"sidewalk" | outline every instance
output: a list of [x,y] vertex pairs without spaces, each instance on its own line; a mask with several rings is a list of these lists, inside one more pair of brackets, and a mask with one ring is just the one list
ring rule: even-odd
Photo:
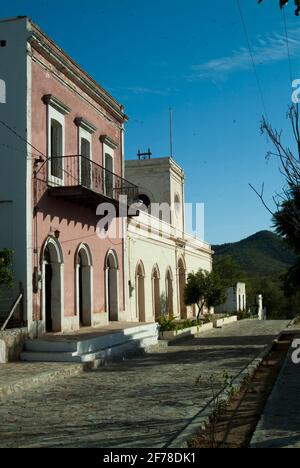
[[[149,448],[181,447],[199,429],[202,416],[212,397],[211,387],[208,383],[212,374],[216,383],[222,389],[224,369],[232,376],[238,376],[271,345],[273,341],[288,325],[289,321],[275,321],[261,322],[254,320],[245,320],[206,332],[196,338],[177,342],[173,345],[159,349],[142,357],[114,363],[93,372],[81,373],[75,377],[63,378],[50,384],[42,385],[31,390],[20,392],[2,400],[0,407],[0,447],[28,447]],[[20,367],[20,372],[27,373],[30,368]],[[202,380],[197,386],[196,383],[201,374]]]
[[275,386],[269,399],[262,417],[258,425],[251,442],[251,448],[300,448],[300,365],[293,364],[292,359],[293,348],[291,348],[288,355]]
[[0,364],[0,400],[10,395],[14,394],[21,393],[25,390],[30,390],[43,384],[59,381],[67,377],[75,376],[84,371],[81,364],[73,364],[41,363],[36,363],[14,362],[15,363],[4,364]]

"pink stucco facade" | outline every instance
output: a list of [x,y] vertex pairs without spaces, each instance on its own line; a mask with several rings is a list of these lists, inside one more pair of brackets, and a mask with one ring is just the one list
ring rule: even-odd
[[[40,276],[37,287],[33,290],[33,320],[41,323],[43,328],[45,309],[45,282],[43,276],[44,247],[50,237],[61,247],[63,268],[61,269],[62,291],[54,293],[63,295],[61,302],[62,312],[56,304],[56,310],[52,310],[53,314],[62,314],[61,323],[61,331],[76,330],[80,325],[78,315],[78,281],[76,274],[79,247],[83,244],[89,248],[92,260],[91,274],[92,278],[91,297],[92,309],[91,325],[106,324],[109,319],[108,313],[107,270],[106,260],[109,252],[113,252],[118,262],[118,283],[114,283],[115,293],[118,297],[118,319],[124,319],[125,302],[124,281],[124,242],[122,238],[112,240],[99,238],[95,229],[99,220],[94,206],[82,205],[79,200],[75,201],[50,197],[47,181],[47,164],[35,161],[41,156],[37,153],[32,159],[33,182],[32,187],[32,201],[33,215],[32,222],[33,244],[33,268]],[[70,110],[64,117],[64,156],[80,154],[78,127],[75,123],[75,118],[82,118],[90,123],[96,129],[91,136],[92,161],[102,166],[105,164],[101,136],[105,135],[117,144],[114,153],[114,173],[123,177],[123,148],[122,135],[125,116],[119,117],[100,104],[93,97],[86,82],[90,82],[91,88],[95,90],[96,85],[78,67],[76,79],[72,79],[69,67],[76,70],[76,64],[44,36],[43,41],[62,60],[66,63],[66,68],[60,69],[39,48],[32,44],[31,89],[31,142],[33,147],[47,157],[49,149],[48,116],[47,106],[43,101],[43,96],[52,95]],[[123,220],[115,218],[114,222],[118,224],[118,228],[121,232],[123,228]],[[84,85],[80,86],[78,78],[86,81]],[[99,93],[106,93],[100,88]],[[57,324],[54,331],[59,331]]]

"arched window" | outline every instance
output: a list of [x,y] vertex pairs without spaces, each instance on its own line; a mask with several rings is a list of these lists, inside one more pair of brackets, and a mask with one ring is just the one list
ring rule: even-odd
[[147,211],[150,207],[151,203],[150,199],[147,195],[143,194],[139,194],[139,199],[140,203],[142,203],[147,209]]
[[42,293],[43,302],[42,307],[42,318],[47,332],[57,332],[61,331],[64,311],[63,304],[63,254],[61,246],[58,240],[51,236],[46,241],[42,250],[41,260],[43,276]]
[[77,314],[79,317],[79,326],[92,326],[92,304],[93,298],[92,289],[92,280],[93,276],[92,271],[92,257],[91,252],[87,244],[81,244],[77,250],[76,255],[76,290],[77,310]]
[[181,200],[179,194],[176,194],[174,198],[174,206],[175,214],[176,218],[180,218],[181,210]]
[[106,282],[106,307],[109,319],[109,321],[115,322],[119,320],[119,299],[118,276],[118,272],[119,266],[117,254],[114,250],[109,250],[106,256],[105,262]]
[[179,294],[180,315],[182,319],[186,319],[187,317],[187,308],[184,301],[184,293],[186,285],[186,267],[185,262],[183,258],[180,258],[178,262],[178,273],[179,293]]
[[174,295],[173,286],[173,275],[170,266],[167,270],[166,275],[166,306],[167,310],[166,311],[169,316],[170,317],[176,315],[174,314],[173,303],[173,293]]
[[152,279],[152,292],[153,310],[153,314],[155,319],[158,319],[161,315],[161,307],[160,286],[160,274],[158,265],[157,264],[153,267],[151,281]]
[[146,322],[145,301],[145,270],[142,261],[139,261],[136,268],[136,297],[137,313],[137,317],[140,322]]

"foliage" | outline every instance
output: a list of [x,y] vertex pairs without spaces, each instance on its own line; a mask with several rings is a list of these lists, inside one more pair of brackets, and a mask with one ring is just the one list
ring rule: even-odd
[[12,262],[13,258],[13,253],[11,250],[7,249],[2,249],[4,250],[0,250],[0,287],[5,286],[11,288],[13,284]]
[[162,316],[158,318],[158,322],[160,326],[160,331],[164,332],[165,331],[176,331],[194,327],[197,326],[201,326],[201,322],[197,320],[190,320],[178,321],[176,317],[174,317]]
[[282,277],[272,278],[258,278],[249,280],[248,285],[248,292],[247,297],[248,305],[253,313],[257,308],[256,299],[257,294],[262,294],[264,305],[267,309],[267,315],[268,319],[291,319],[299,315],[300,307],[300,292],[291,291],[291,295],[287,296],[284,289],[284,283]]
[[233,377],[229,375],[225,369],[222,376],[222,383],[220,387],[220,382],[219,377],[212,373],[209,378],[203,377],[201,374],[196,380],[196,386],[204,382],[208,384],[211,395],[211,402],[212,410],[210,416],[210,423],[208,427],[209,431],[209,440],[210,448],[217,448],[217,425],[220,415],[223,413],[234,394]]
[[289,195],[287,199],[282,202],[278,211],[273,215],[274,223],[277,232],[286,242],[290,249],[294,251],[298,255],[300,255],[300,186],[292,186],[289,191]]
[[284,274],[286,270],[292,266],[295,260],[295,255],[288,250],[278,235],[268,231],[261,231],[245,239],[235,243],[221,245],[212,247],[215,252],[215,263],[220,261],[224,257],[230,256],[237,266],[240,271],[247,277],[253,278],[258,277],[265,277]]
[[224,256],[219,256],[215,257],[213,267],[214,272],[219,276],[223,285],[227,288],[231,288],[239,282],[243,282],[245,279],[245,275],[243,271],[242,271],[237,263],[232,256],[226,255]]
[[173,331],[178,329],[178,324],[177,319],[176,317],[162,316],[158,318],[158,322],[160,326],[160,330],[163,331]]
[[274,129],[270,123],[264,118],[261,125],[262,134],[266,134],[272,145],[272,149],[267,153],[267,158],[274,157],[278,159],[280,171],[284,178],[285,185],[282,189],[282,193],[278,195],[274,199],[276,207],[275,214],[269,209],[264,199],[263,188],[261,195],[258,194],[264,205],[273,216],[273,220],[276,231],[286,244],[297,256],[288,273],[283,280],[286,291],[290,297],[297,301],[298,287],[298,280],[300,276],[300,131],[299,106],[295,104],[288,107],[287,118],[290,122],[291,133],[294,141],[288,146],[283,140],[283,132]]
[[226,300],[226,288],[222,282],[218,274],[214,272],[209,272],[200,270],[196,273],[190,273],[188,276],[187,282],[184,294],[184,300],[186,305],[189,306],[196,304],[198,307],[198,315],[197,319],[199,320],[204,307],[211,308],[223,304]]

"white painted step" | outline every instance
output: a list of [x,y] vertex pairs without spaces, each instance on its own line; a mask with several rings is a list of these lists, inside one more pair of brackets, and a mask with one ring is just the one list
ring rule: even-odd
[[41,339],[37,340],[29,340],[25,342],[24,350],[21,356],[21,360],[25,361],[46,362],[90,362],[98,360],[104,361],[124,356],[129,353],[146,348],[157,345],[158,341],[158,324],[148,324],[125,329],[114,333],[94,335],[81,337],[77,335],[73,340],[69,337],[65,339],[61,336]]

